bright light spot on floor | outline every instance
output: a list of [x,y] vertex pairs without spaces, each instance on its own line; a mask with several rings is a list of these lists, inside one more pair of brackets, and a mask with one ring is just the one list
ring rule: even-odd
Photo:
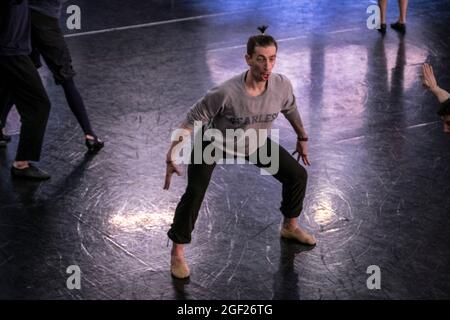
[[321,198],[317,203],[313,204],[311,208],[314,213],[314,220],[317,224],[322,225],[327,225],[333,222],[335,218],[335,214],[332,208],[332,205],[330,200],[326,198]]
[[142,211],[135,212],[126,212],[118,214],[112,217],[109,222],[114,227],[126,232],[134,232],[153,229],[154,228],[168,228],[173,220],[173,212],[164,212],[158,213]]

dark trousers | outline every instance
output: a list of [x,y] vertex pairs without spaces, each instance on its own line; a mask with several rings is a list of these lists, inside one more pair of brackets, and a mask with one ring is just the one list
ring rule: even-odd
[[50,108],[50,103],[46,92],[38,73],[29,57],[21,55],[22,56],[0,56],[0,114],[10,100],[15,102],[17,110],[21,118],[21,123],[20,138],[16,157],[16,161],[39,161]]
[[0,89],[1,94],[4,96],[0,97],[1,104],[0,109],[1,110],[0,115],[0,130],[6,127],[7,119],[8,116],[14,104],[11,100],[6,101],[6,100],[9,96],[10,95],[6,93],[6,91]]
[[32,58],[38,68],[40,64],[39,56],[42,56],[46,64],[54,76],[55,83],[63,87],[64,93],[69,106],[72,112],[75,116],[84,133],[95,136],[82,98],[77,88],[73,79],[75,74],[72,64],[72,59],[62,31],[59,25],[59,19],[47,16],[34,10],[31,10],[31,37],[33,49]]
[[[208,186],[211,176],[216,164],[194,164],[193,151],[191,157],[191,164],[188,165],[187,175],[188,181],[186,190],[177,206],[173,222],[167,236],[174,242],[180,244],[190,243],[191,239],[191,234],[194,228],[202,202]],[[270,155],[272,148],[279,148],[279,169],[277,173],[273,175],[282,185],[282,200],[280,210],[284,217],[289,218],[295,218],[299,216],[301,212],[305,195],[307,180],[307,171],[281,146],[268,139],[267,142]],[[259,159],[254,164],[260,168],[269,167],[261,163]],[[207,144],[204,143],[203,150]]]
[[[85,134],[95,136],[82,98],[77,88],[73,79],[75,75],[72,65],[72,61],[68,47],[64,39],[63,33],[59,26],[59,20],[55,18],[47,16],[31,9],[31,36],[33,51],[30,56],[36,68],[41,67],[41,55],[54,77],[55,83],[63,87],[64,93],[69,106]],[[8,114],[14,102],[10,101],[8,105],[0,115],[0,128],[5,127]]]
[[75,72],[72,65],[72,59],[62,31],[59,25],[59,20],[56,18],[50,17],[31,9],[31,38],[33,50],[31,57],[37,68],[41,66],[40,59],[41,55],[52,73],[56,84],[61,84],[75,76]]

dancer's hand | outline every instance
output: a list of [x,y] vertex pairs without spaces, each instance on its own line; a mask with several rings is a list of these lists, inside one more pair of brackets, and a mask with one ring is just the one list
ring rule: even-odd
[[166,161],[167,164],[166,169],[165,183],[163,188],[164,190],[168,190],[170,186],[170,183],[172,175],[175,171],[179,177],[181,175],[181,171],[179,167],[172,161]]
[[295,155],[295,153],[298,153],[297,160],[298,161],[300,160],[300,156],[301,157],[304,164],[308,166],[310,165],[310,162],[308,158],[308,151],[307,142],[305,141],[297,141],[296,149],[297,150],[293,152],[292,155]]
[[426,63],[424,63],[422,67],[422,83],[424,87],[432,91],[438,87],[436,79],[433,72],[432,66]]

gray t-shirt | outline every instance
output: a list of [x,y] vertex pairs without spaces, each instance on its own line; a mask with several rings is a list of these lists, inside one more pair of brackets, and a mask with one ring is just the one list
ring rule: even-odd
[[[273,73],[269,78],[266,90],[260,95],[255,97],[248,94],[245,88],[245,81],[247,71],[232,78],[218,86],[208,91],[205,96],[200,99],[191,107],[183,124],[192,128],[195,120],[204,123],[208,123],[208,128],[219,129],[226,138],[226,129],[242,129],[246,131],[249,129],[254,129],[258,132],[262,129],[270,129],[274,120],[275,120],[280,112],[286,115],[297,110],[296,100],[294,95],[292,86],[288,78],[281,74]],[[246,155],[256,150],[255,147],[261,146],[265,141],[267,137],[263,135],[258,140],[256,146],[249,148],[248,141],[246,144]]]
[[34,10],[51,17],[58,18],[59,20],[61,13],[62,4],[68,0],[29,0],[29,7]]

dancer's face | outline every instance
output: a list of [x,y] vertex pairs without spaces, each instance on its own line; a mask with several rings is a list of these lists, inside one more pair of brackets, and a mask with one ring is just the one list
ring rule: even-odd
[[450,135],[450,115],[447,115],[443,117],[444,130],[444,134],[445,133],[449,135]]
[[256,81],[267,81],[270,75],[275,64],[277,51],[276,46],[272,45],[266,47],[256,46],[255,51],[252,56],[246,55],[246,59],[247,63],[250,67],[250,72],[252,73],[253,77]]

